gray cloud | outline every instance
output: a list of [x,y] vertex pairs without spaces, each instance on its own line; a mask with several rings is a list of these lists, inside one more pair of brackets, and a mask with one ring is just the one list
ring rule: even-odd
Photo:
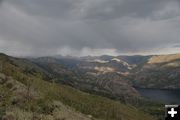
[[[112,1],[106,0],[100,0],[101,2],[98,1],[94,6],[94,1],[90,3],[93,3],[88,9],[85,8],[86,11],[85,18],[90,19],[99,19],[101,20],[114,19],[122,17],[128,17],[147,18],[153,19],[166,18],[171,18],[176,16],[179,15],[179,9],[175,9],[180,6],[179,5],[180,2],[177,0],[171,0],[173,1],[165,0],[110,0]],[[167,11],[165,10],[168,9]]]
[[[95,52],[104,54],[108,53],[107,51],[112,54],[125,53],[129,54],[148,53],[161,52],[161,49],[167,48],[179,42],[180,18],[180,4],[179,0],[110,0],[42,0],[7,0],[2,2],[0,9],[0,51],[15,55],[37,55],[66,54],[80,55],[91,54],[95,54]],[[103,53],[103,50],[107,52]],[[175,52],[180,52],[176,50]]]
[[60,18],[66,17],[72,15],[73,10],[77,8],[75,7],[79,4],[80,0],[42,0],[30,0],[32,1],[26,0],[9,0],[9,4],[10,3],[14,5],[19,9],[29,15],[35,16],[54,17],[62,17]]
[[0,0],[0,6],[2,4],[3,0]]
[[177,44],[172,47],[179,48],[180,48],[180,44]]

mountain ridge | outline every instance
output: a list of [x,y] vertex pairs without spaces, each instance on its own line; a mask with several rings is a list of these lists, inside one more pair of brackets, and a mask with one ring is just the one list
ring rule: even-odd
[[[58,60],[57,64],[61,64],[65,65],[65,67],[72,71],[75,71],[78,75],[79,73],[83,74],[87,74],[93,76],[91,77],[97,76],[101,74],[112,73],[118,73],[124,80],[128,80],[132,81],[133,85],[136,86],[141,87],[139,84],[143,78],[143,75],[145,78],[147,75],[147,82],[148,80],[148,75],[144,73],[148,73],[148,69],[151,74],[157,74],[157,71],[153,70],[153,68],[155,68],[161,72],[162,68],[164,68],[163,71],[165,71],[161,74],[166,74],[165,72],[171,71],[169,70],[172,69],[177,69],[173,71],[179,71],[179,64],[180,54],[169,54],[167,55],[157,55],[143,56],[139,55],[129,56],[110,56],[106,55],[100,56],[91,56],[81,57],[77,58],[69,57],[54,58]],[[165,87],[162,86],[162,88],[169,88],[170,90],[170,87]],[[153,78],[154,79],[154,84],[157,79]],[[160,84],[157,88],[161,88]],[[164,77],[162,75],[158,75],[160,78],[160,76]],[[177,87],[171,87],[172,88],[179,88]],[[132,80],[134,76],[135,80]],[[142,85],[142,87],[145,87],[145,86]],[[146,86],[149,88],[150,86]],[[179,74],[179,72],[176,73]],[[147,83],[147,85],[148,85],[148,81]],[[152,87],[153,88],[156,86]]]

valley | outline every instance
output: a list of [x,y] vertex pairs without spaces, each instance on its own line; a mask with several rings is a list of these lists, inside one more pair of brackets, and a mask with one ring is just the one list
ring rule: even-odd
[[[83,92],[73,88],[68,85],[64,85],[61,83],[57,82],[55,78],[53,79],[50,78],[52,74],[47,71],[47,70],[40,67],[30,61],[26,59],[18,58],[11,57],[1,53],[0,58],[2,68],[0,74],[0,119],[5,120],[25,120],[23,119],[30,120],[34,119],[41,120],[39,119],[48,120],[118,120],[142,120],[145,118],[148,120],[156,120],[156,118],[149,114],[144,112],[141,110],[117,100],[113,100],[103,97]],[[61,76],[63,80],[66,79]]]
[[[164,108],[163,101],[152,101],[142,96],[143,94],[136,88],[147,89],[155,89],[159,88],[164,89],[180,89],[180,80],[179,82],[180,74],[180,58],[179,54],[158,56],[106,56],[108,55],[101,56],[73,57],[57,56],[33,58],[17,58],[8,56],[2,53],[0,56],[1,69],[0,80],[0,88],[1,90],[0,95],[3,99],[0,100],[1,109],[0,110],[0,118],[10,117],[19,118],[23,113],[30,117],[25,119],[29,120],[33,117],[36,117],[40,119],[55,120],[63,119],[72,120],[73,118],[79,120],[118,120],[141,120],[142,116],[148,120],[162,120],[164,113]],[[72,116],[67,115],[72,113]]]

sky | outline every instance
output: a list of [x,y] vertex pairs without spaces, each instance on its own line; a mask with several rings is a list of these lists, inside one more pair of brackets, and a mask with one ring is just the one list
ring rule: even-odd
[[0,0],[0,52],[16,56],[36,56],[59,55],[85,56],[90,55],[114,55],[155,54],[163,54],[180,53],[180,0]]

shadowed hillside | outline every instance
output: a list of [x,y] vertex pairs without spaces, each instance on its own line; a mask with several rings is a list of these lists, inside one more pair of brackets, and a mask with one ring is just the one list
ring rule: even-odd
[[132,74],[132,79],[134,83],[134,85],[138,87],[150,88],[154,88],[171,89],[180,89],[180,54],[174,54],[172,55],[165,55],[153,56],[145,63],[134,70]]

